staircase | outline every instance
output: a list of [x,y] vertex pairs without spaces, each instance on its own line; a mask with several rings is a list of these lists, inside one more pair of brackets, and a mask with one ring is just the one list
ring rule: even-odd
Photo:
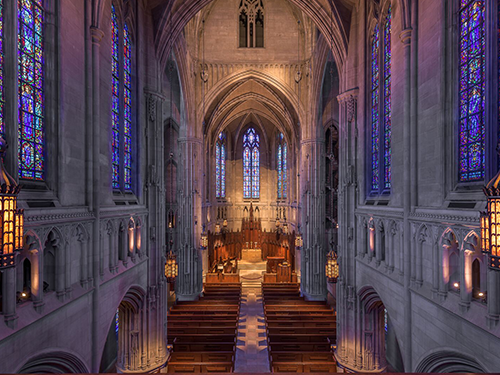
[[263,280],[263,274],[266,270],[266,261],[242,260],[238,262],[238,266],[240,277],[242,283],[242,287],[260,287]]

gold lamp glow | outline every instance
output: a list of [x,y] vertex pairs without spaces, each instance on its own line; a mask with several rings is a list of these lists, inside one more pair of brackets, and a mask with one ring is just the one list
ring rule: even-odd
[[165,275],[168,283],[173,283],[177,277],[178,275],[178,265],[176,261],[176,256],[171,252],[167,255],[167,260],[165,266]]
[[299,249],[302,248],[303,244],[303,240],[302,236],[300,232],[300,225],[298,228],[298,233],[296,234],[295,241],[295,247]]
[[205,225],[203,225],[203,230],[202,230],[200,243],[202,248],[205,249],[208,247],[208,236],[206,232]]
[[326,271],[326,276],[328,280],[329,283],[336,283],[338,279],[339,275],[339,268],[337,260],[337,256],[335,252],[331,251],[327,256]]
[[481,218],[480,222],[481,226],[481,244],[482,252],[489,256],[488,264],[491,269],[500,270],[500,191],[499,187],[500,183],[500,169],[497,175],[482,189],[487,197],[487,211],[481,213]]
[[15,266],[15,260],[14,251],[20,251],[23,246],[24,219],[23,214],[23,210],[17,208],[17,196],[20,190],[20,186],[16,182],[6,171],[4,165],[4,157],[8,146],[4,138],[0,136],[0,229],[0,269],[3,269]]

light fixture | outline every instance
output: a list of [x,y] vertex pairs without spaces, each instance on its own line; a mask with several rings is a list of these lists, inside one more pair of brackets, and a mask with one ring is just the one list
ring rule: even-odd
[[460,285],[458,282],[454,282],[453,285],[454,288],[459,289]]
[[23,249],[24,218],[22,209],[17,208],[17,196],[20,190],[20,186],[16,182],[6,171],[4,165],[4,157],[8,146],[4,138],[0,136],[0,220],[0,270],[15,266],[15,258],[14,251],[19,251]]
[[167,257],[166,263],[165,266],[165,276],[166,278],[168,283],[173,283],[177,277],[178,275],[178,265],[176,261],[176,256],[170,251]]
[[488,263],[489,269],[500,270],[500,191],[499,187],[500,183],[500,169],[495,176],[483,189],[484,193],[487,197],[487,211],[481,213],[481,249],[489,258]]
[[201,235],[201,246],[204,250],[205,249],[208,247],[208,236],[206,232],[205,225],[204,223],[203,225],[203,229]]
[[483,292],[479,292],[478,295],[478,297],[483,298],[484,297],[484,293]]
[[217,235],[221,233],[221,227],[219,222],[217,220],[215,227],[215,232]]
[[302,248],[303,244],[303,239],[300,230],[300,224],[298,227],[298,231],[295,238],[295,247],[299,249]]
[[326,276],[329,283],[336,283],[338,279],[339,275],[339,268],[337,260],[337,254],[333,250],[327,255],[326,272]]

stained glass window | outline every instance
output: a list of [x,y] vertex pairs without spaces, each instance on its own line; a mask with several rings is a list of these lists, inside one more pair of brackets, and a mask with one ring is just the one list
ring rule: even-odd
[[244,198],[248,199],[252,198],[257,200],[260,196],[260,166],[259,135],[256,133],[254,128],[249,128],[245,133],[243,137],[243,186]]
[[119,26],[116,11],[114,5],[112,5],[112,22],[111,26],[112,42],[112,187],[116,189],[120,189],[120,52],[119,54],[120,47]]
[[132,38],[130,29],[127,23],[120,20],[118,14],[114,5],[112,5],[112,18],[111,27],[112,49],[112,152],[112,187],[115,189],[122,189],[125,191],[132,191],[132,160],[133,142],[132,115],[133,111],[132,82]]
[[225,198],[226,188],[225,177],[226,171],[225,167],[226,153],[226,141],[225,134],[221,132],[218,137],[216,144],[216,198]]
[[484,24],[485,16],[485,0],[461,0],[460,19],[460,66],[459,71],[460,77],[459,100],[460,98],[459,113],[460,122],[459,129],[459,178],[460,182],[479,181],[484,179],[485,161],[485,28]]
[[42,0],[18,0],[18,74],[19,96],[18,108],[19,124],[19,177],[24,179],[37,180],[43,180],[45,171],[44,149],[45,145],[44,132],[44,50],[43,30],[44,13]]
[[4,63],[3,36],[3,15],[4,17],[3,8],[3,0],[0,0],[0,134],[4,134],[4,107],[5,103],[4,98],[4,72],[3,67]]
[[384,33],[384,149],[384,189],[391,189],[391,10],[390,6],[385,20]]
[[282,133],[280,133],[279,137],[277,157],[278,181],[278,199],[286,199],[287,195],[287,144]]
[[132,186],[131,181],[131,172],[132,168],[131,163],[131,154],[132,140],[131,136],[132,124],[132,104],[131,65],[131,39],[128,26],[125,22],[124,29],[124,54],[123,58],[124,72],[124,180],[125,190],[131,190]]
[[376,24],[372,37],[371,48],[371,126],[371,136],[372,146],[371,150],[372,162],[372,191],[378,191],[380,187],[380,180],[379,161],[380,157],[379,153],[380,135],[379,107],[380,87],[379,49],[379,28]]

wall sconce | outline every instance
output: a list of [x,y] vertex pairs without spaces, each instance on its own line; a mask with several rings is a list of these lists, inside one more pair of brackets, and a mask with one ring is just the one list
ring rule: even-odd
[[178,265],[176,261],[176,256],[171,252],[167,255],[167,260],[165,266],[165,276],[167,280],[168,283],[174,283],[178,275]]
[[326,272],[326,276],[327,278],[329,283],[336,283],[338,279],[339,275],[339,268],[337,260],[337,255],[333,250],[327,255]]
[[303,240],[302,236],[300,232],[300,224],[298,227],[298,232],[295,238],[295,247],[299,249],[300,250],[302,248],[303,244]]
[[488,263],[489,269],[500,270],[500,191],[499,187],[500,183],[500,169],[495,176],[483,189],[484,194],[487,196],[487,212],[481,212],[480,224],[481,222],[481,249],[483,253],[487,255],[489,259]]
[[0,270],[15,266],[15,258],[14,251],[20,251],[23,247],[24,221],[23,210],[17,207],[17,196],[20,190],[20,186],[16,182],[6,171],[4,165],[4,157],[8,146],[4,138],[0,136]]
[[460,284],[458,282],[454,282],[453,285],[453,287],[457,290],[461,289],[460,288]]
[[203,231],[202,229],[200,244],[202,249],[206,249],[208,246],[208,236],[206,232],[205,225],[204,223],[203,226]]

